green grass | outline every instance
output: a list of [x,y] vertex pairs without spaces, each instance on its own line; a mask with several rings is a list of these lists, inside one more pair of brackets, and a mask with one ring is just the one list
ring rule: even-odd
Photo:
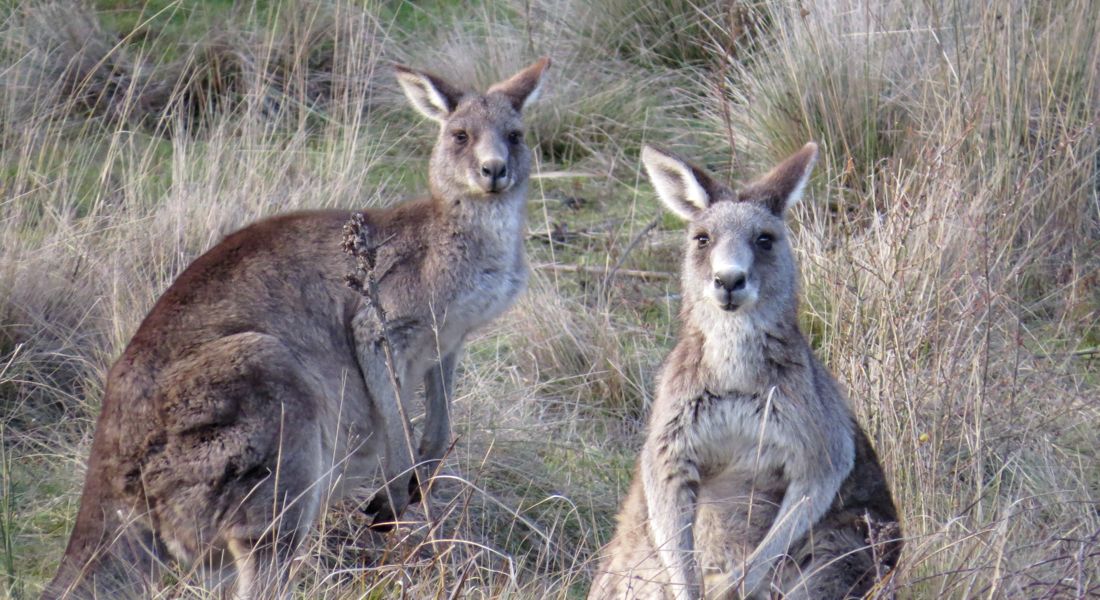
[[[138,1],[122,0],[97,0],[93,5],[104,27],[123,36],[124,44],[139,45],[152,41],[162,44],[166,53],[163,58],[173,58],[173,48],[177,51],[186,44],[202,38],[211,30],[225,25],[228,20],[240,18],[242,11],[236,10],[237,3],[230,0],[205,0],[201,1],[159,0]],[[245,14],[249,20],[259,24],[268,20],[274,7],[273,2],[252,2]]]

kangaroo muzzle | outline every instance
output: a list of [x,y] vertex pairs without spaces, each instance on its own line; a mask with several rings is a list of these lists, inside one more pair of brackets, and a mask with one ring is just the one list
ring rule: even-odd
[[758,283],[751,278],[747,265],[735,255],[721,260],[716,256],[712,263],[712,276],[706,294],[717,306],[723,310],[731,312],[750,305],[754,303],[758,295]]
[[476,150],[478,165],[473,176],[474,187],[479,191],[489,194],[503,193],[513,186],[513,175],[508,166],[508,155],[506,147],[498,140],[485,140]]
[[501,191],[500,188],[506,185],[508,178],[507,166],[505,161],[498,159],[493,159],[488,161],[483,162],[481,166],[480,175],[484,181],[483,186],[487,191],[494,192]]

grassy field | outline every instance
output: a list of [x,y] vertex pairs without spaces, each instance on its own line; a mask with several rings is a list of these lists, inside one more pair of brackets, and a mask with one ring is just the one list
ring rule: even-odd
[[[483,87],[544,54],[555,60],[545,94],[528,118],[538,161],[531,187],[528,251],[535,268],[529,290],[512,311],[473,340],[460,367],[455,413],[456,444],[436,489],[432,519],[416,507],[407,526],[386,537],[369,531],[354,502],[332,508],[299,567],[298,598],[579,598],[586,592],[596,550],[611,537],[614,513],[629,481],[656,369],[676,333],[681,226],[661,212],[636,160],[645,141],[679,151],[733,180],[750,176],[813,138],[824,155],[795,220],[795,241],[803,275],[802,323],[818,352],[849,391],[850,401],[880,454],[903,516],[907,548],[890,586],[902,598],[1100,598],[1100,51],[1100,3],[1084,0],[787,1],[783,0],[581,0],[178,2],[27,0],[0,4],[0,595],[34,598],[53,573],[73,522],[105,373],[156,298],[187,264],[227,233],[263,216],[304,207],[385,205],[426,190],[426,159],[436,131],[405,104],[387,65],[395,61],[448,73],[453,80]],[[183,573],[165,597],[204,596]]]

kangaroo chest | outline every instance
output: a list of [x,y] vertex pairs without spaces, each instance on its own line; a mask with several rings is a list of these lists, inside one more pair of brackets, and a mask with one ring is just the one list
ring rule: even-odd
[[496,264],[485,265],[472,275],[470,285],[460,293],[452,309],[456,317],[455,321],[460,327],[465,325],[472,329],[484,325],[504,312],[514,301],[525,287],[527,280],[527,269],[522,256],[519,252],[505,261],[500,261]]
[[717,395],[706,392],[695,400],[691,409],[695,415],[692,434],[696,438],[694,445],[706,486],[709,480],[719,481],[727,477],[738,479],[749,477],[768,479],[772,473],[780,473],[794,441],[791,432],[783,420],[778,400],[773,394],[770,398],[762,394],[748,394]]
[[[520,226],[512,225],[509,231],[475,235],[468,232],[454,236],[420,254],[386,256],[385,275],[380,284],[387,319],[386,336],[394,352],[399,381],[403,387],[414,388],[421,383],[425,374],[439,359],[456,351],[472,331],[497,317],[511,305],[526,285],[527,271],[521,243]],[[364,322],[377,322],[373,308],[369,304],[360,309],[366,312]]]
[[437,287],[432,295],[440,307],[434,310],[433,327],[438,335],[444,338],[447,346],[458,346],[470,331],[486,324],[507,310],[526,286],[527,270],[521,241],[522,223],[507,223],[500,231],[481,235],[440,253],[432,263],[432,271],[447,273],[442,287]]
[[719,396],[705,392],[697,401],[696,423],[699,463],[704,474],[699,489],[695,534],[703,570],[730,570],[750,553],[772,524],[788,484],[784,466],[793,441],[776,406],[777,398],[738,394]]

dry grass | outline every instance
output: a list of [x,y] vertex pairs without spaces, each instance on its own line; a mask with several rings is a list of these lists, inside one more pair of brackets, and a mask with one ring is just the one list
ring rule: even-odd
[[388,203],[421,188],[432,128],[403,106],[384,67],[387,59],[428,66],[482,86],[543,53],[556,59],[547,93],[530,117],[541,171],[571,174],[532,182],[532,262],[584,266],[580,271],[540,270],[517,308],[473,341],[460,369],[455,420],[457,441],[435,495],[433,519],[416,509],[398,534],[370,534],[353,504],[332,509],[299,568],[300,597],[580,597],[629,478],[657,363],[673,340],[677,298],[675,282],[601,274],[612,265],[652,271],[675,271],[681,235],[658,214],[635,160],[644,140],[675,146],[724,172],[747,174],[813,138],[826,152],[798,221],[796,237],[804,275],[804,324],[816,347],[844,384],[890,475],[909,541],[894,582],[901,597],[1082,597],[1100,594],[1100,376],[1100,136],[1100,6],[1088,0],[906,3],[837,1],[800,6],[775,0],[716,15],[711,3],[578,3],[545,1],[420,9],[407,4],[261,3],[228,12],[215,32],[185,40],[188,18],[147,19],[139,35],[109,30],[97,13],[71,4],[35,2],[4,9],[0,38],[0,587],[11,597],[33,597],[52,574],[72,522],[104,374],[157,296],[190,261],[226,233],[264,215],[309,206],[357,206]]

